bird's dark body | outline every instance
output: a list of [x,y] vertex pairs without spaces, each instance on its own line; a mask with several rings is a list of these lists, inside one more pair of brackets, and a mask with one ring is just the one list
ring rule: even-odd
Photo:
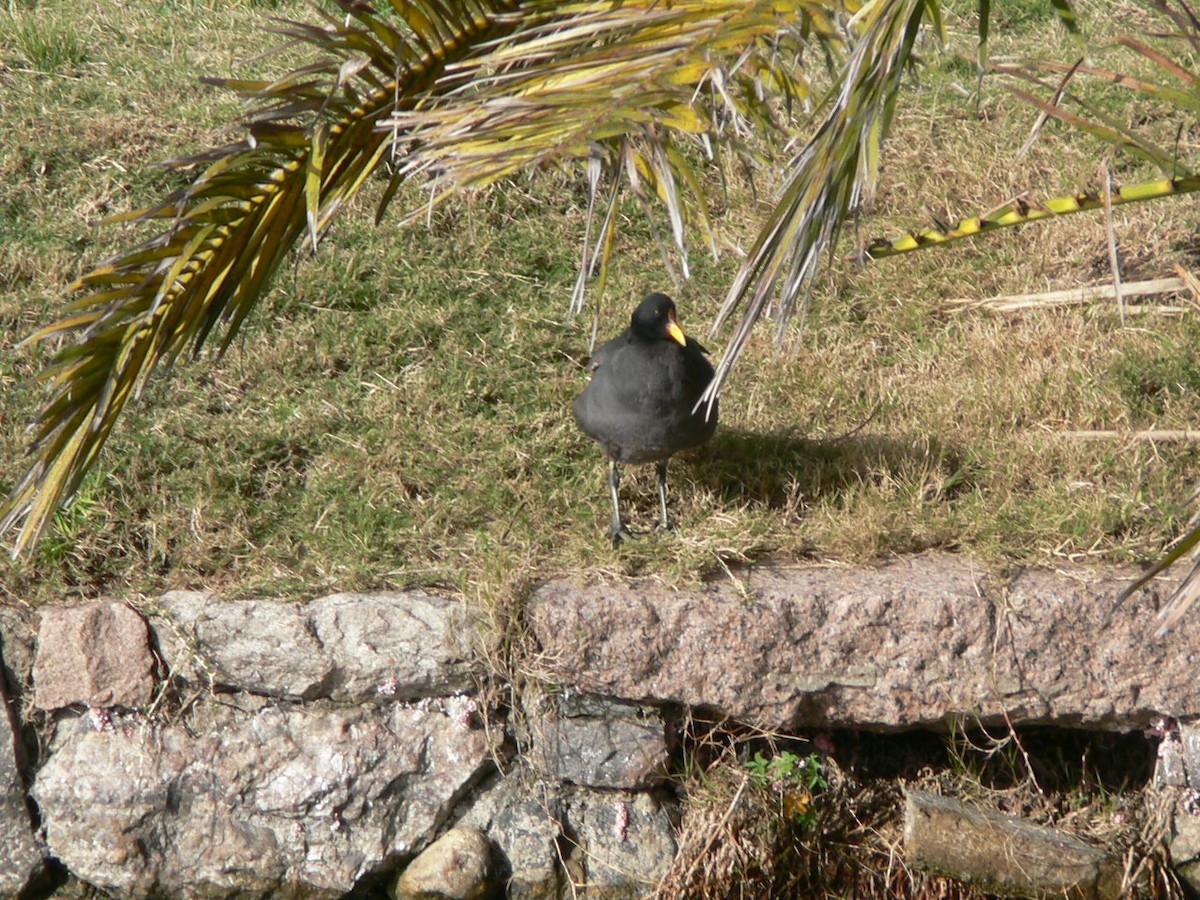
[[591,381],[574,402],[573,412],[580,429],[598,442],[609,459],[609,488],[613,511],[609,533],[615,546],[634,536],[620,517],[620,464],[655,463],[661,514],[659,528],[671,530],[667,499],[667,465],[672,454],[706,443],[717,427],[717,405],[696,407],[715,372],[702,346],[685,336],[676,319],[676,308],[672,298],[656,291],[646,296],[632,314],[630,328],[601,347],[593,356]]
[[671,340],[644,341],[628,330],[602,346],[593,357],[591,381],[574,402],[574,414],[580,429],[598,442],[607,456],[619,463],[644,463],[664,461],[678,452],[704,444],[716,430],[718,410],[715,403],[710,413],[706,404],[692,411],[715,372],[701,345],[689,338],[685,347]]

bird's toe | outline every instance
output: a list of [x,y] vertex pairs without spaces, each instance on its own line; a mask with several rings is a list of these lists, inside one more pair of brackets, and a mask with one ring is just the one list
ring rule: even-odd
[[641,536],[641,532],[636,532],[622,524],[618,527],[611,527],[609,533],[614,548],[618,548],[624,543],[636,540]]

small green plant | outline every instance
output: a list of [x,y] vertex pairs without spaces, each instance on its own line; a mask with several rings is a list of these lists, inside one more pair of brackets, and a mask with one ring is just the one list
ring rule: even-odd
[[811,826],[816,820],[816,812],[813,806],[814,795],[828,786],[827,779],[822,775],[817,754],[813,753],[804,758],[786,750],[770,758],[764,757],[760,751],[756,751],[753,757],[743,763],[752,782],[761,787],[770,789],[779,795],[782,813],[801,827]]
[[72,501],[55,513],[55,525],[42,548],[42,559],[50,564],[59,563],[67,559],[76,546],[79,539],[90,528],[94,527],[97,513],[103,514],[97,496],[102,489],[102,478],[88,475],[84,480]]

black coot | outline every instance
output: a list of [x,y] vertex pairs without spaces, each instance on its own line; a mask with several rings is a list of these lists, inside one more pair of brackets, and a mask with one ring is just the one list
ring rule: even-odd
[[632,534],[621,520],[619,505],[619,463],[656,463],[663,529],[670,528],[667,509],[666,486],[667,461],[675,453],[704,444],[716,430],[718,409],[715,402],[710,412],[706,405],[692,411],[715,373],[701,345],[685,336],[677,321],[675,304],[669,296],[657,292],[647,295],[632,314],[630,328],[601,347],[592,358],[590,382],[574,403],[574,414],[580,429],[597,441],[610,460],[609,486],[614,509],[610,532],[615,546]]

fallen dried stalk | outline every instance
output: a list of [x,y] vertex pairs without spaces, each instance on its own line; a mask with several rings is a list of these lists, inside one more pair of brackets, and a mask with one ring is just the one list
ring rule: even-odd
[[1057,432],[1060,436],[1072,439],[1093,440],[1123,440],[1143,442],[1185,442],[1200,441],[1200,430],[1149,430],[1136,432],[1113,430],[1082,430]]
[[[1107,284],[1036,293],[1003,295],[982,299],[947,299],[946,304],[961,310],[986,308],[998,311],[1017,311],[1025,309],[1084,304],[1101,300],[1113,300],[1116,292],[1112,282]],[[1120,289],[1123,298],[1185,291],[1189,289],[1188,283],[1182,277],[1169,277],[1144,281],[1123,283]],[[1133,311],[1127,307],[1126,312]]]

